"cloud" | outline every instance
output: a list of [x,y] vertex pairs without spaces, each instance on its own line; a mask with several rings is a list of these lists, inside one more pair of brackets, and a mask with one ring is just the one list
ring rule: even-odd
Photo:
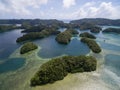
[[80,9],[76,11],[71,14],[70,17],[78,19],[76,18],[111,18],[115,19],[116,18],[120,18],[119,14],[120,15],[119,9],[120,11],[120,7],[114,6],[113,6],[112,2],[101,2],[98,6],[98,3],[94,2],[89,2],[83,5],[83,6],[79,8]]
[[13,14],[22,15],[20,16],[25,15],[31,15],[32,13],[30,9],[33,8],[39,8],[41,5],[46,4],[47,4],[47,1],[49,0],[2,0],[0,3],[0,12],[7,14],[5,13],[7,13],[11,14],[9,13]]
[[[72,19],[89,18],[107,18],[116,19],[120,18],[120,14],[119,9],[120,11],[120,6],[114,5],[116,3],[112,2],[93,2],[95,1],[88,2],[84,4],[76,3],[76,0],[61,0],[62,3],[63,1],[63,9],[60,5],[59,7],[59,2],[56,1],[58,0],[53,0],[53,3],[52,0],[0,0],[0,18],[39,18],[48,19],[52,18],[61,19]],[[71,8],[70,7],[74,5],[75,5],[74,8]],[[66,8],[70,8],[70,9],[64,9]]]
[[75,0],[63,0],[63,7],[66,8],[70,8],[68,7],[72,6],[76,4]]

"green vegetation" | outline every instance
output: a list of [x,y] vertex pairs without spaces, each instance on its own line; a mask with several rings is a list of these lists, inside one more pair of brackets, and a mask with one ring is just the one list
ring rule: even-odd
[[65,31],[57,35],[55,39],[56,39],[57,42],[63,44],[68,44],[70,42],[72,35],[70,31],[68,30]]
[[57,35],[56,40],[58,43],[64,44],[68,44],[70,42],[72,35],[77,34],[78,34],[78,31],[77,31],[73,29],[67,29],[67,30]]
[[100,27],[96,26],[92,28],[89,30],[93,33],[98,33],[103,29]]
[[39,32],[43,30],[44,29],[46,28],[42,26],[33,26],[31,27],[27,26],[25,27],[24,25],[24,28],[27,28],[21,32],[23,33],[27,33],[34,32]]
[[[24,22],[27,23],[25,22],[32,24],[30,25],[34,25],[38,24],[36,25],[41,24],[47,25],[56,24],[62,26],[67,26],[66,23],[64,23],[61,21],[55,19],[51,19],[47,20],[46,18],[46,20],[36,19],[0,19],[0,24],[23,24]],[[70,27],[71,25],[76,26],[77,25],[85,22],[86,23],[90,23],[98,25],[107,25],[120,26],[120,19],[113,20],[113,19],[98,18],[87,18],[83,19],[70,21],[70,25],[69,23]]]
[[63,21],[61,21],[54,19],[48,19],[50,20],[46,19],[42,20],[44,19],[0,19],[0,24],[24,24],[37,25],[41,24],[46,25],[50,25],[57,24],[58,25],[63,24]]
[[26,29],[28,29],[32,27],[32,24],[29,24],[31,23],[26,21],[21,24],[21,28]]
[[68,31],[72,34],[78,34],[78,31],[77,31],[73,29],[68,29],[65,31]]
[[32,40],[44,38],[49,36],[50,35],[54,35],[60,33],[60,31],[54,30],[43,30],[40,32],[33,32],[26,34],[21,37],[17,38],[16,42],[21,42],[29,40]]
[[58,58],[54,59],[53,59],[42,65],[39,70],[34,76],[31,80],[31,86],[43,85],[48,83],[52,83],[58,80],[60,80],[64,79],[65,76],[69,73],[85,72],[88,72],[96,70],[97,62],[95,58],[91,56],[75,56],[77,57],[73,56],[65,56],[63,57]]
[[87,38],[84,37],[80,40],[83,42],[87,44],[91,50],[95,53],[100,53],[101,52],[101,48],[100,47],[94,40]]
[[87,32],[83,32],[85,33],[82,33],[81,32],[80,37],[84,37],[94,39],[95,39],[97,38],[93,35]]
[[95,27],[95,25],[91,23],[86,23],[84,22],[80,24],[80,30],[85,30],[90,29],[94,27]]
[[11,30],[21,28],[16,26],[17,25],[0,25],[0,32],[5,32]]
[[85,19],[75,20],[74,20],[69,23],[76,24],[87,23],[91,23],[97,25],[108,25],[111,26],[109,25],[114,26],[120,26],[120,19],[115,19],[117,20],[113,19],[115,20],[111,19],[99,18],[83,18]]
[[84,22],[80,24],[80,30],[86,30],[91,29],[89,30],[93,33],[98,33],[103,29],[95,24],[88,22],[90,23],[86,22]]
[[26,43],[22,46],[20,50],[20,54],[23,54],[33,50],[38,48],[36,44],[35,46],[35,44],[31,42],[28,42]]
[[59,26],[55,25],[50,26],[46,25],[41,25],[31,26],[27,25],[29,26],[25,25],[27,26],[25,27],[26,26],[22,27],[26,29],[21,32],[25,33],[23,32],[27,33],[34,32],[41,32],[43,30],[55,30],[59,29]]
[[106,29],[102,32],[109,33],[116,33],[120,34],[120,28],[108,28]]

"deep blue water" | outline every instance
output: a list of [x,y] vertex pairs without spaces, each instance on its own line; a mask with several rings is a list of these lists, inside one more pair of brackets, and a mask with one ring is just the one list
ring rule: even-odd
[[22,35],[21,32],[21,30],[14,30],[12,31],[1,33],[0,34],[0,60],[8,58],[11,53],[21,45],[16,43],[16,39]]
[[0,73],[2,73],[16,70],[23,66],[25,63],[25,59],[23,58],[10,58],[12,59],[8,59],[4,62],[0,64]]
[[15,30],[7,32],[0,33],[0,61],[1,59],[2,63],[0,63],[0,73],[9,72],[7,71],[12,71],[16,70],[24,65],[25,61],[23,58],[16,58],[10,59],[8,58],[10,54],[12,54],[16,49],[20,47],[20,46],[21,45],[16,43],[16,39],[22,35],[21,32],[22,31],[18,29],[16,30]]
[[42,49],[39,51],[38,55],[43,58],[50,58],[58,56],[65,54],[66,55],[74,55],[75,56],[80,55],[84,55],[88,53],[89,53],[90,50],[87,45],[79,41],[81,40],[78,40],[78,37],[76,37],[73,39],[71,41],[68,45],[60,44],[56,42],[55,37],[57,36],[51,36],[46,38],[45,38],[41,40],[35,41],[38,45],[40,45]]

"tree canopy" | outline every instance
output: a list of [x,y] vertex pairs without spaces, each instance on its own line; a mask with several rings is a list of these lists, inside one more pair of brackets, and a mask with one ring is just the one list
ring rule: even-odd
[[63,57],[52,59],[46,63],[42,65],[38,71],[33,77],[31,80],[31,86],[42,85],[49,83],[52,83],[58,80],[62,80],[68,73],[86,72],[94,71],[96,70],[97,62],[95,58],[91,56],[63,56]]
[[28,42],[26,43],[22,46],[20,50],[20,54],[24,54],[30,51],[37,49],[39,47],[37,45],[31,42]]

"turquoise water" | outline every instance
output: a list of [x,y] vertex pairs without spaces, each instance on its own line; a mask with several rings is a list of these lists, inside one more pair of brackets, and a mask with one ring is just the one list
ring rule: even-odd
[[111,70],[111,71],[115,73],[119,76],[120,76],[120,71],[119,73],[120,67],[120,56],[119,55],[109,54],[107,56],[106,54],[105,60],[106,58],[105,65],[105,66]]
[[[90,50],[86,44],[80,42],[79,34],[82,32],[86,32],[86,31],[90,32],[88,30],[84,31],[79,31],[79,29],[75,29],[80,32],[79,33],[78,35],[74,35],[71,39],[71,42],[67,45],[60,44],[55,41],[55,36],[50,36],[46,38],[39,40],[34,41],[39,47],[40,45],[40,49],[37,54],[40,57],[36,58],[35,57],[27,54],[26,56],[22,55],[21,56],[18,54],[19,58],[11,58],[10,55],[13,54],[13,57],[15,57],[14,56],[13,52],[17,50],[21,45],[16,43],[16,39],[21,36],[22,36],[21,31],[22,30],[15,30],[3,33],[0,33],[0,75],[1,73],[0,78],[5,83],[0,82],[0,90],[8,90],[34,90],[33,88],[31,89],[29,86],[29,81],[33,72],[37,71],[37,69],[42,63],[42,62],[46,60],[46,58],[51,58],[63,55],[71,55],[75,56],[88,54],[91,53]],[[78,81],[85,78],[79,78],[82,76],[75,76],[74,80],[73,78],[73,83],[67,87],[67,89],[65,90],[79,90],[81,86],[80,85],[83,85],[84,89],[83,87],[81,90],[120,90],[120,84],[119,86],[120,80],[120,35],[118,34],[108,34],[100,32],[99,34],[93,34],[97,37],[96,41],[98,42],[102,49],[102,52],[99,54],[93,54],[96,58],[101,59],[97,61],[100,62],[100,60],[103,62],[102,65],[103,68],[98,68],[101,70],[98,72],[94,72],[98,74],[98,76],[93,76],[91,77],[93,78],[88,78],[86,82],[89,82],[89,80],[94,80],[87,85],[90,86],[95,85],[95,86],[96,87],[101,89],[94,89],[89,87],[84,87],[86,84],[84,80],[83,81],[82,83]],[[56,87],[54,90],[62,90],[64,89],[60,87]],[[104,85],[109,85],[105,87],[109,88],[107,89],[103,89]],[[60,29],[61,32],[65,30],[64,28],[62,29]],[[45,89],[34,89],[37,90],[47,90]],[[104,26],[103,29],[107,27],[109,26]],[[15,77],[14,80],[10,79],[14,77]],[[102,61],[101,57],[105,59]],[[97,87],[96,85],[96,81],[98,85]],[[19,68],[21,70],[18,72]],[[82,77],[86,76],[84,75],[84,73]],[[71,83],[67,81],[68,84]],[[76,87],[73,89],[71,88],[73,87]],[[61,85],[64,87],[64,85],[60,84]],[[74,82],[76,85],[74,86]],[[17,85],[14,86],[14,83],[15,84]],[[24,67],[24,68],[21,67],[25,66]],[[51,88],[50,90],[51,90],[53,89]],[[25,59],[28,58],[27,60]],[[77,79],[75,78],[78,77]],[[24,85],[22,84],[25,83]],[[27,87],[26,85],[27,82]],[[11,87],[12,84],[13,86]]]
[[109,54],[105,56],[105,66],[102,72],[103,74],[101,76],[102,79],[112,87],[116,88],[112,90],[120,90],[120,83],[119,85],[120,81],[120,55]]
[[9,59],[6,61],[0,64],[0,73],[3,73],[17,70],[18,69],[24,65],[25,63],[25,59],[21,58],[13,58]]
[[105,42],[99,41],[100,44],[103,49],[113,50],[116,51],[120,51],[120,46],[112,44],[107,43]]

